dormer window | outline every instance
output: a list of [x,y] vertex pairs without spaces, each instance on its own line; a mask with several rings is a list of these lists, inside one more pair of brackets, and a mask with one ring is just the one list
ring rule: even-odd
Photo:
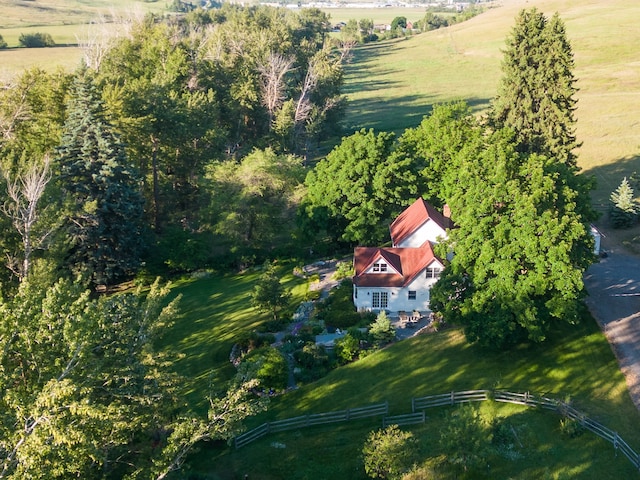
[[439,278],[441,274],[441,270],[440,267],[434,267],[436,266],[432,267],[427,267],[426,270],[426,278]]
[[382,262],[375,262],[373,266],[373,272],[378,272],[383,273],[387,272],[387,264]]

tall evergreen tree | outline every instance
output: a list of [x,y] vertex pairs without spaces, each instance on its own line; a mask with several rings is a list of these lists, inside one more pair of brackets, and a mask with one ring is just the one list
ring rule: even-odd
[[135,271],[139,264],[143,246],[142,224],[143,200],[139,190],[136,175],[127,164],[124,148],[103,115],[103,109],[98,92],[90,74],[86,69],[81,69],[75,78],[61,145],[58,151],[60,170],[59,178],[68,211],[67,233],[70,241],[69,262],[73,269],[91,275],[93,283],[112,283]]
[[523,153],[539,153],[575,168],[576,160],[573,150],[578,146],[575,135],[575,123],[574,113],[576,106],[575,94],[577,90],[573,73],[574,62],[572,48],[567,39],[564,25],[557,13],[549,20],[535,8],[520,11],[507,42],[502,65],[503,76],[489,116],[489,123],[497,129],[507,127],[515,131],[518,150]]

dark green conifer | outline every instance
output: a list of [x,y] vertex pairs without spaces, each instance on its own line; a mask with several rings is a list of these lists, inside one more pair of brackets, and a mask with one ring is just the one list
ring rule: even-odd
[[573,151],[578,145],[575,135],[575,123],[574,113],[576,106],[575,94],[577,90],[573,73],[574,62],[572,48],[567,39],[564,24],[557,14],[548,19],[535,8],[521,11],[516,19],[516,24],[508,38],[502,66],[503,76],[489,116],[489,122],[496,130],[507,126],[515,132],[518,150],[523,153],[538,153],[575,168],[576,158]]
[[75,79],[62,141],[58,150],[60,169],[59,177],[68,214],[67,231],[70,243],[69,262],[74,271],[89,274],[95,284],[112,283],[134,272],[139,265],[143,246],[142,229],[143,200],[137,184],[137,177],[127,163],[124,147],[103,115],[102,103],[90,73],[85,69],[81,69]]

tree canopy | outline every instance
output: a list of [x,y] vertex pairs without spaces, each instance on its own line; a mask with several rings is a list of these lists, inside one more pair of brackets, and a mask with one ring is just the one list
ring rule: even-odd
[[432,308],[444,314],[445,318],[465,324],[468,339],[487,345],[502,347],[525,338],[543,342],[553,321],[576,322],[578,318],[579,299],[583,296],[582,274],[593,258],[592,242],[585,219],[580,215],[577,203],[581,197],[557,171],[557,162],[541,155],[519,153],[509,131],[491,134],[479,156],[466,157],[462,154],[448,174],[457,177],[456,189],[447,200],[456,227],[450,231],[449,242],[456,253],[432,292]]
[[306,180],[308,191],[305,202],[303,214],[313,218],[323,218],[327,221],[344,226],[343,240],[365,244],[375,244],[384,240],[388,235],[388,227],[390,220],[402,210],[418,194],[416,184],[418,178],[413,167],[413,158],[400,158],[394,155],[395,137],[392,133],[381,132],[377,134],[372,130],[363,129],[346,138],[310,171]]
[[232,438],[242,427],[242,419],[265,408],[265,400],[251,395],[251,390],[257,386],[249,370],[244,378],[236,378],[222,396],[210,392],[208,417],[204,418],[184,408],[178,397],[180,379],[173,373],[166,355],[154,349],[156,342],[176,317],[178,299],[167,303],[168,288],[156,282],[143,296],[140,291],[92,300],[81,282],[61,280],[54,284],[26,279],[12,299],[0,301],[0,394],[0,478],[93,479],[103,478],[160,479],[180,467],[188,451],[200,440]]

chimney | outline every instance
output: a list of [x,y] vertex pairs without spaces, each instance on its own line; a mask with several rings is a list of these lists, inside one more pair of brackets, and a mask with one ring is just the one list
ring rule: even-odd
[[451,228],[453,223],[451,219],[451,212],[450,208],[448,204],[444,204],[442,211],[443,216],[445,219],[445,228]]

